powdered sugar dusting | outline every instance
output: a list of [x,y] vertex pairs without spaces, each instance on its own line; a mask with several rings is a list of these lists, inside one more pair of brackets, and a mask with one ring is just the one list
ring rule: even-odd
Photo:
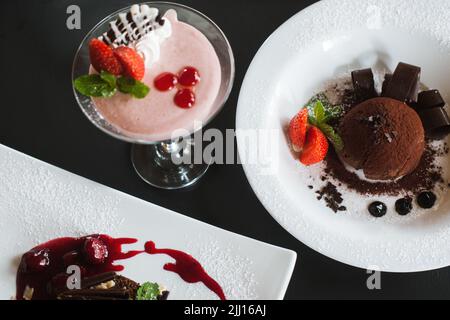
[[[210,275],[212,275],[221,285],[228,300],[250,300],[258,298],[256,292],[255,287],[257,283],[255,275],[251,272],[253,262],[249,257],[239,254],[239,247],[229,246],[224,250],[214,238],[208,238],[200,237],[194,241],[192,239],[188,240],[187,245],[192,252],[197,252],[196,258],[202,261],[204,267]],[[193,298],[198,297],[193,291]]]
[[[219,283],[223,290],[227,300],[252,300],[260,298],[257,293],[256,287],[258,284],[256,277],[252,270],[254,270],[254,264],[253,260],[243,253],[237,244],[230,244],[226,247],[219,243],[213,235],[205,234],[194,236],[185,236],[185,246],[184,250],[190,254],[201,263],[206,272]],[[175,277],[164,280],[164,285],[173,292],[183,292],[182,296],[188,299],[197,300],[209,299],[218,300],[217,296],[201,283],[191,284],[187,285]]]
[[[293,39],[285,43],[289,47],[296,50],[300,50],[312,42],[324,41],[349,31],[361,28],[376,30],[387,26],[410,31],[415,33],[431,35],[435,40],[439,41],[442,47],[450,48],[450,24],[446,23],[450,18],[450,1],[430,1],[416,0],[402,1],[380,0],[375,1],[367,0],[360,0],[356,6],[354,0],[324,0],[319,3],[308,8],[302,12],[302,19],[295,19],[288,22],[284,28],[294,28],[298,30],[308,30],[308,32],[296,33]],[[405,17],[414,17],[413,21]]]
[[14,230],[19,230],[25,243],[17,242],[17,239],[11,237],[11,243],[3,243],[0,250],[7,250],[19,253],[31,245],[44,242],[52,238],[68,236],[67,230],[72,230],[70,235],[79,236],[94,233],[112,233],[120,226],[123,220],[119,215],[117,209],[117,199],[103,195],[100,187],[94,183],[90,186],[83,185],[73,182],[69,179],[64,179],[65,172],[61,175],[49,170],[48,166],[31,158],[25,157],[17,157],[17,152],[2,147],[0,161],[0,181],[3,189],[0,195],[0,213],[4,216],[0,220],[2,231],[14,224]]

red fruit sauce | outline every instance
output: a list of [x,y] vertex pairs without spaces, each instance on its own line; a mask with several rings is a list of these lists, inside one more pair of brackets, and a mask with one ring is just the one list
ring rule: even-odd
[[174,98],[174,102],[178,107],[186,109],[193,107],[196,101],[196,97],[193,89],[200,81],[200,75],[197,69],[190,67],[186,67],[180,72],[178,77],[172,73],[166,72],[161,74],[155,78],[154,83],[155,88],[160,91],[170,91],[178,85],[179,89]]
[[181,108],[187,109],[193,107],[196,99],[195,94],[191,89],[180,89],[176,94],[174,98],[174,101],[177,106]]
[[170,249],[157,249],[152,241],[150,241],[145,244],[145,251],[149,254],[164,254],[169,256],[175,260],[175,263],[168,263],[164,266],[164,270],[173,272],[179,275],[186,283],[196,283],[201,282],[222,300],[227,300],[220,285],[214,279],[209,276],[198,261],[188,254],[181,251]]
[[171,90],[177,85],[178,81],[178,80],[177,76],[171,73],[167,72],[160,74],[159,76],[155,78],[154,83],[155,88],[160,91],[167,91]]
[[140,254],[146,253],[151,255],[162,254],[170,256],[176,262],[165,264],[164,269],[178,274],[183,280],[189,283],[196,283],[201,282],[218,296],[221,300],[226,300],[223,290],[217,282],[209,276],[199,262],[189,254],[174,249],[156,249],[154,242],[146,242],[145,250],[122,252],[122,245],[136,243],[138,239],[126,238],[113,238],[107,235],[92,235],[79,238],[58,238],[37,246],[23,255],[17,272],[16,285],[16,298],[22,301],[26,285],[34,289],[33,300],[45,300],[57,298],[53,288],[63,288],[66,284],[67,275],[66,270],[69,265],[76,265],[80,267],[83,277],[88,277],[111,271],[119,272],[124,270],[124,266],[113,264],[117,261],[128,259]]
[[196,85],[197,85],[200,80],[200,75],[197,69],[196,69],[192,67],[185,67],[181,72],[179,75],[179,83],[183,86],[188,87],[192,87]]

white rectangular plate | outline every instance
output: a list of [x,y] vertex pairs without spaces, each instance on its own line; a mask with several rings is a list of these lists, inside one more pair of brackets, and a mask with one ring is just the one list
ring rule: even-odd
[[[75,175],[0,145],[0,299],[9,299],[15,294],[15,274],[19,258],[25,252],[38,244],[57,237],[86,235],[96,233],[104,233],[117,237],[126,237],[137,238],[140,242],[124,249],[143,248],[144,241],[153,240],[158,247],[176,249],[188,252],[202,264],[208,273],[220,283],[229,299],[283,299],[292,274],[296,259],[295,252],[270,245],[229,232],[192,219]],[[122,274],[140,282],[151,281],[161,283],[171,292],[170,299],[215,299],[218,298],[201,284],[186,284],[176,274],[162,270],[163,264],[172,261],[170,257],[142,255],[123,262],[125,270]]]

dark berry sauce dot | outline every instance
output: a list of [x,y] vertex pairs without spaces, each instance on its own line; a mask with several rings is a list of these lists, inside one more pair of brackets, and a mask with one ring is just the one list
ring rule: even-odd
[[433,207],[435,205],[437,198],[435,194],[431,192],[422,192],[417,198],[417,202],[420,207],[425,209],[429,209]]
[[85,241],[84,246],[84,251],[85,257],[89,263],[93,264],[94,265],[98,264],[102,264],[108,256],[108,249],[106,245],[101,239],[95,238],[89,238]]
[[384,203],[377,201],[370,204],[368,210],[369,208],[369,213],[373,216],[377,218],[380,218],[384,216],[387,212],[387,207]]
[[49,255],[49,250],[45,249],[41,249],[43,250],[32,250],[24,254],[22,260],[22,269],[26,272],[41,272],[45,270],[49,265],[50,264]]
[[396,212],[400,215],[404,216],[409,214],[412,210],[412,198],[408,197],[406,197],[396,201],[395,206]]

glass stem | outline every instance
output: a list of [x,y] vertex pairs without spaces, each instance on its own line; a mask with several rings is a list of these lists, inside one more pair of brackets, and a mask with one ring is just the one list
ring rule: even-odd
[[[184,156],[190,153],[189,144],[182,140],[184,139],[180,139],[178,140],[170,140],[162,142],[156,146],[156,152],[157,158],[155,159],[157,163],[161,168],[165,169],[169,169],[173,170],[175,164],[180,163],[181,165]],[[176,166],[180,169],[183,167],[180,165]]]

